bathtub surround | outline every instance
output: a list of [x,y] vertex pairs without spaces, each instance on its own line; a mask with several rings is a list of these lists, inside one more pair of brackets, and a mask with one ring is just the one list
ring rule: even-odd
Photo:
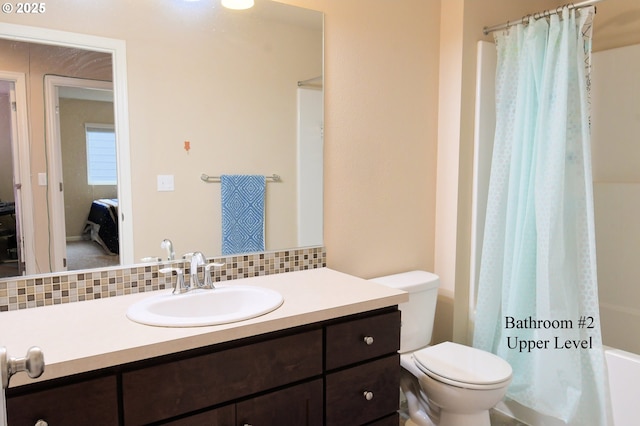
[[640,95],[640,87],[637,83],[640,72],[640,44],[595,53],[593,60],[592,87],[592,139],[594,194],[599,293],[601,313],[603,341],[605,345],[640,355],[640,288],[637,284],[640,273],[640,263],[636,260],[640,250],[640,171],[638,160],[640,156],[640,146],[637,142],[640,131],[640,121],[638,117],[638,99]]
[[[157,272],[165,263],[139,265],[132,267],[118,267],[87,271],[81,271],[30,277],[26,279],[18,277],[0,281],[0,313],[9,311],[90,300],[158,290],[169,288],[173,285],[175,277],[167,277]],[[224,262],[225,266],[214,270],[213,278],[216,282],[296,271],[326,267],[326,252],[324,247],[309,247],[299,249],[214,258],[209,261]],[[187,262],[175,266],[187,269]]]
[[[498,62],[496,77],[496,124],[475,317],[474,346],[498,354],[512,365],[515,375],[506,397],[542,414],[559,419],[565,424],[585,426],[610,424],[610,408],[608,402],[604,355],[601,342],[596,273],[591,168],[588,89],[593,8],[582,9],[578,12],[565,7],[561,14],[533,21],[526,26],[518,25],[496,35]],[[571,328],[555,328],[554,324],[572,324]]]

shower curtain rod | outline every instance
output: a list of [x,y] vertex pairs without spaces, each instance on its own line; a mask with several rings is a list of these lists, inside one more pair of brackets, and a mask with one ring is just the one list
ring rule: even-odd
[[506,22],[502,24],[489,27],[484,27],[483,30],[484,35],[487,35],[492,32],[503,29],[508,28],[513,25],[524,24],[529,22],[531,18],[538,19],[560,13],[560,12],[564,7],[568,7],[570,9],[578,9],[591,6],[604,0],[588,0],[577,3],[570,3],[551,10],[545,10],[545,11],[527,15],[518,20]]
[[[297,84],[299,87],[308,86],[318,87],[322,87],[322,80],[323,76],[321,75],[316,77],[301,81],[298,81]],[[320,79],[320,83],[313,83]]]

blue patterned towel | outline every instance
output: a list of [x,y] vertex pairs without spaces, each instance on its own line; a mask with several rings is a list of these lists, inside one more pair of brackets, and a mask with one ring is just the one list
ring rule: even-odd
[[222,230],[222,254],[226,255],[260,251],[265,251],[264,229],[266,180],[264,176],[256,175],[221,175]]

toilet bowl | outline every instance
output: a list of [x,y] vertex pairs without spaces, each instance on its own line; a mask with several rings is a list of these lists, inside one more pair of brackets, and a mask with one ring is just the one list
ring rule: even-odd
[[422,271],[413,271],[405,273],[376,278],[371,281],[410,292],[408,302],[399,305],[402,315],[400,355],[402,369],[401,376],[401,389],[406,399],[411,423],[418,426],[490,426],[489,411],[504,397],[512,376],[511,366],[503,359],[493,354],[474,348],[451,342],[444,342],[430,347],[439,279],[437,275]]

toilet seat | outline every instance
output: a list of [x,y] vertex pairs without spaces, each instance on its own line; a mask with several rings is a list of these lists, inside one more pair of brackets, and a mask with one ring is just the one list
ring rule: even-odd
[[413,358],[416,365],[421,371],[436,380],[454,386],[470,389],[494,389],[502,387],[511,379],[512,368],[506,361],[495,355],[479,349],[450,342],[445,342],[413,352]]

